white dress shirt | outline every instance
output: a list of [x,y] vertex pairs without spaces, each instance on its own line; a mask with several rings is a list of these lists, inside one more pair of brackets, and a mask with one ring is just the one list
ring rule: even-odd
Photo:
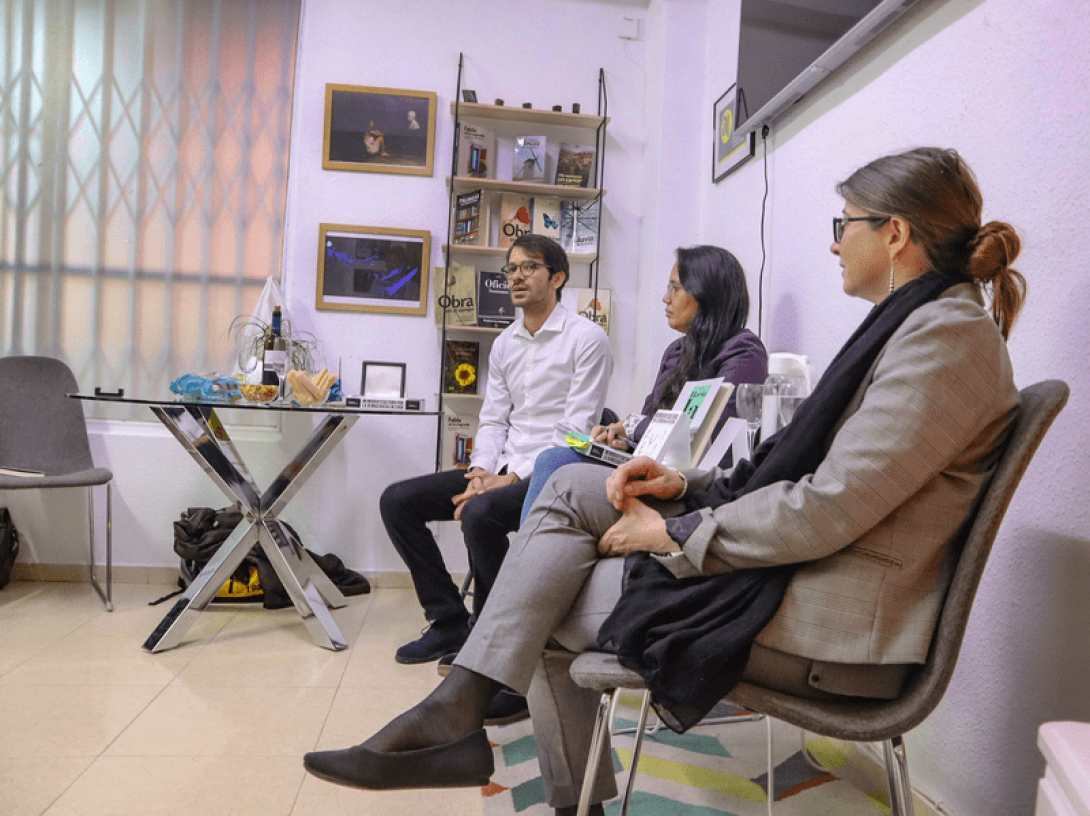
[[612,372],[612,357],[606,334],[601,327],[567,309],[558,303],[537,333],[531,336],[525,327],[521,315],[495,339],[489,357],[488,379],[470,466],[496,473],[503,467],[523,480],[530,477],[536,455],[559,440],[556,423],[564,422],[586,433],[600,421],[609,378]]

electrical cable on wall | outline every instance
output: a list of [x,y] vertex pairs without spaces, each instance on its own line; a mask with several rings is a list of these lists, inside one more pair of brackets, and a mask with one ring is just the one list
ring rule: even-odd
[[766,262],[765,223],[769,190],[768,173],[767,139],[769,132],[769,125],[764,125],[762,129],[764,189],[761,208],[760,233],[762,258],[759,274],[758,289],[758,335],[762,341],[766,340],[763,333],[763,298],[764,288],[763,279]]

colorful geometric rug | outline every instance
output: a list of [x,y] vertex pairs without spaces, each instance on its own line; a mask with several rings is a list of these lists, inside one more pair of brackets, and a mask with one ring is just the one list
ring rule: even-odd
[[[665,728],[645,737],[636,782],[629,810],[630,816],[767,816],[767,723],[763,721],[697,727],[679,736]],[[821,767],[816,769],[802,751],[803,732],[793,726],[772,719],[775,796],[772,809],[775,816],[876,816],[890,813],[887,790],[875,790],[865,777],[847,763],[850,744],[812,736],[804,742],[810,755]],[[489,786],[483,789],[485,816],[553,816],[554,810],[546,805],[530,721],[487,730],[495,747],[496,771]],[[623,790],[632,755],[633,735],[613,737],[613,758],[619,789]],[[616,712],[615,729],[636,726],[640,697],[623,693]],[[618,816],[620,798],[606,804],[605,816]],[[717,716],[735,712],[724,706],[712,713]]]

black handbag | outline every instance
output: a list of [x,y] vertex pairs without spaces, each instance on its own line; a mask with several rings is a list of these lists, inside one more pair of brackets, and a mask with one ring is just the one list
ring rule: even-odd
[[19,553],[20,546],[18,533],[7,508],[0,508],[0,589],[4,588],[11,580],[14,565]]

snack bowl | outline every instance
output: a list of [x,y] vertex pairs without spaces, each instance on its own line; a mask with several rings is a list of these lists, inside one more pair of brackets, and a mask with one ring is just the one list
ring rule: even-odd
[[292,390],[292,399],[300,405],[309,406],[318,405],[327,401],[332,386],[320,387],[317,381],[325,381],[325,369],[317,375],[312,375],[304,371],[294,370],[290,371],[287,376],[287,382]]
[[279,393],[279,387],[275,385],[251,384],[241,384],[239,388],[243,398],[252,403],[268,403],[275,399]]

